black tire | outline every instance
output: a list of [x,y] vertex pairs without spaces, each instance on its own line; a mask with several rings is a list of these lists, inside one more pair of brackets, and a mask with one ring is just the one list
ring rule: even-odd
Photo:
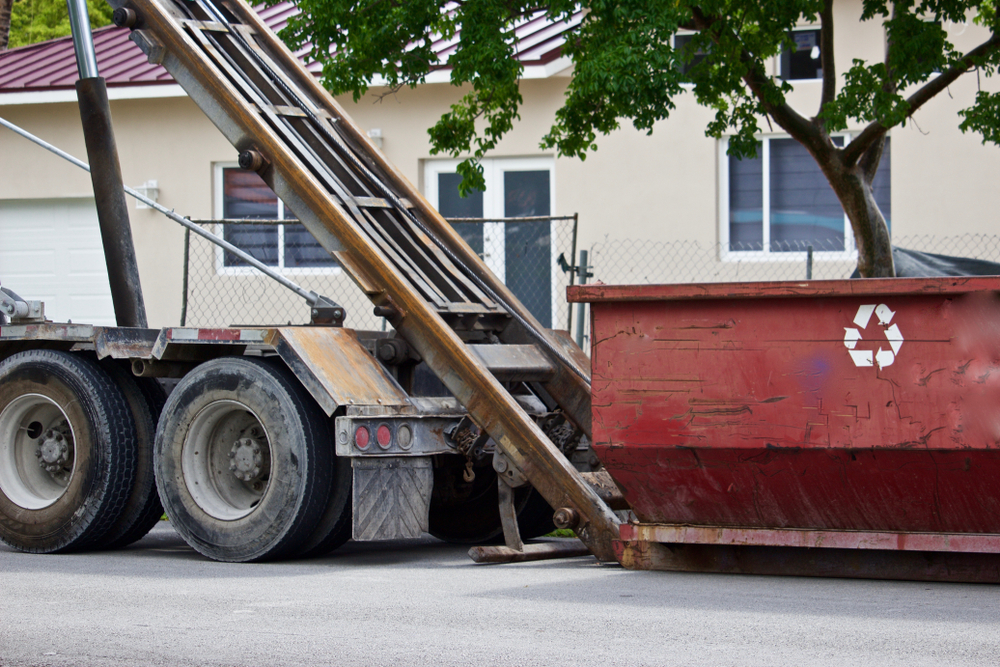
[[[299,549],[299,556],[305,558],[319,557],[327,554],[348,542],[352,536],[352,491],[353,475],[350,459],[334,456],[333,469],[331,476],[331,486],[326,507],[314,532]],[[325,441],[332,443],[332,429],[328,428],[325,437]]]
[[[461,477],[465,465],[449,465],[435,469],[434,491],[429,512],[429,531],[431,535],[450,543],[484,545],[502,542],[504,538],[500,516],[496,474],[491,466],[474,467],[475,479],[470,484]],[[515,505],[517,510],[519,531],[522,539],[527,540],[544,535],[554,530],[552,519],[554,512],[541,495],[529,485],[515,489]]]
[[327,504],[332,476],[333,452],[324,414],[284,366],[248,357],[226,357],[206,362],[184,377],[170,395],[163,410],[157,432],[154,464],[160,496],[172,525],[193,548],[212,559],[231,562],[245,562],[294,556],[314,532]]
[[136,463],[135,426],[124,396],[96,362],[82,355],[52,350],[31,350],[12,355],[0,364],[0,540],[25,552],[50,553],[97,547],[122,514],[134,482]]
[[153,454],[157,422],[166,399],[166,393],[158,382],[151,378],[137,378],[133,376],[127,364],[107,358],[100,362],[101,366],[120,389],[128,404],[136,427],[136,472],[135,481],[121,517],[103,538],[103,549],[122,548],[144,537],[161,518],[163,510],[156,487],[153,460]]

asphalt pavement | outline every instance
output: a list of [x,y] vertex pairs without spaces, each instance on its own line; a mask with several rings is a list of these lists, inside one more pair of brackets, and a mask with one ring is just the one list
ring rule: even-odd
[[778,665],[997,665],[1000,661],[1000,586],[629,571],[586,558],[507,565],[473,565],[465,549],[433,540],[349,545],[320,560],[263,564],[225,564],[208,561],[186,546],[166,522],[143,540],[120,552],[46,556],[20,554],[0,545],[0,667],[205,666],[501,665],[505,666]]

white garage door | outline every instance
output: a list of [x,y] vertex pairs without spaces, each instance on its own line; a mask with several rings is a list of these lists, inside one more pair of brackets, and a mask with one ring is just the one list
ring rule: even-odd
[[26,200],[0,201],[0,283],[26,299],[45,301],[45,316],[52,321],[115,325],[115,319],[96,210],[93,199],[69,199],[65,200]]

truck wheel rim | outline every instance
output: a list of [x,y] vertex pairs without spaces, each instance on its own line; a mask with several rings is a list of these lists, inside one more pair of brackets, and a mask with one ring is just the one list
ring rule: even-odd
[[75,439],[70,422],[63,410],[48,397],[38,394],[25,394],[12,401],[0,414],[0,490],[13,503],[27,510],[39,510],[51,506],[64,494],[72,478],[76,460]]
[[255,413],[242,403],[221,399],[205,407],[195,417],[182,445],[181,458],[182,471],[188,492],[196,505],[208,515],[221,520],[235,520],[249,515],[265,495],[270,477],[271,453],[268,436],[260,420]]

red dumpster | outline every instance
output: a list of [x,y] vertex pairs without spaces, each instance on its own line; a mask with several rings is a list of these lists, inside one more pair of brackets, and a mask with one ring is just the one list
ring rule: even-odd
[[570,289],[570,301],[591,303],[594,449],[631,506],[639,522],[622,526],[618,557],[628,567],[1000,581],[1000,285],[1000,277],[948,278],[642,286],[587,285]]

